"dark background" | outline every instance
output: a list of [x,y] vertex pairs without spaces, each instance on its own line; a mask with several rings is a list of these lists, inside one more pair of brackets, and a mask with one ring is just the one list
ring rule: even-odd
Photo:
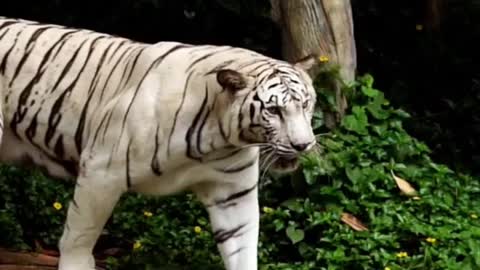
[[[358,74],[371,73],[376,79],[376,87],[384,92],[395,106],[404,108],[414,116],[405,124],[411,134],[427,143],[434,151],[433,156],[436,161],[447,163],[455,169],[480,175],[480,70],[479,66],[480,32],[480,1],[454,0],[410,0],[396,1],[374,0],[352,0],[358,58]],[[269,18],[269,2],[265,0],[86,0],[79,1],[67,0],[2,0],[0,4],[0,15],[60,24],[114,34],[145,42],[153,42],[171,40],[199,44],[226,44],[245,47],[276,57],[280,57],[280,31]]]

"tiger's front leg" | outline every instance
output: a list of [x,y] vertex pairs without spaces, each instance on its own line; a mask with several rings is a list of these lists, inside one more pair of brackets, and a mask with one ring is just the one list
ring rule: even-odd
[[258,169],[252,169],[247,172],[241,172],[243,177],[235,177],[238,181],[235,183],[229,180],[229,183],[212,183],[195,190],[197,195],[207,208],[213,230],[214,237],[227,270],[257,270],[257,256],[259,225],[259,212],[257,183],[258,179]]
[[[86,174],[78,178],[73,199],[69,206],[64,231],[59,244],[60,254],[59,270],[95,270],[95,263],[92,252],[96,242],[105,224],[112,212],[115,205],[124,191],[125,187],[114,178],[103,174],[95,173],[91,174],[87,172]],[[101,172],[103,170],[96,170]]]

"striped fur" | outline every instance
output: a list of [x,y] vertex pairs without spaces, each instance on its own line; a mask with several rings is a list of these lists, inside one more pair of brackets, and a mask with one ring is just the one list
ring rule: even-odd
[[0,17],[0,161],[7,163],[33,163],[57,178],[75,178],[77,183],[60,244],[61,256],[59,270],[90,270],[95,268],[91,251],[104,225],[120,196],[128,190],[157,195],[167,195],[187,190],[192,190],[207,207],[218,246],[228,270],[257,270],[258,212],[257,188],[260,145],[278,168],[294,167],[298,154],[309,149],[316,142],[310,125],[315,99],[312,83],[303,67],[313,60],[293,64],[273,59],[245,49],[226,46],[197,46],[173,42],[146,44],[97,32]]

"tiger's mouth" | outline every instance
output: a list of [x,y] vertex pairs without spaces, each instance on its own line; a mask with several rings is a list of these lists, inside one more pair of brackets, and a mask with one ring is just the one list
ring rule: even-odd
[[297,156],[289,156],[287,157],[283,156],[279,156],[276,160],[271,166],[270,168],[273,172],[278,173],[288,173],[296,170],[299,166],[299,160]]

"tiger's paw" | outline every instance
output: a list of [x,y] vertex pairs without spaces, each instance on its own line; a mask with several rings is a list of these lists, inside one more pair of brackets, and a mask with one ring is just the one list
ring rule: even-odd
[[59,266],[58,270],[96,270],[95,266],[95,262],[93,256],[75,256],[61,255],[59,262]]

